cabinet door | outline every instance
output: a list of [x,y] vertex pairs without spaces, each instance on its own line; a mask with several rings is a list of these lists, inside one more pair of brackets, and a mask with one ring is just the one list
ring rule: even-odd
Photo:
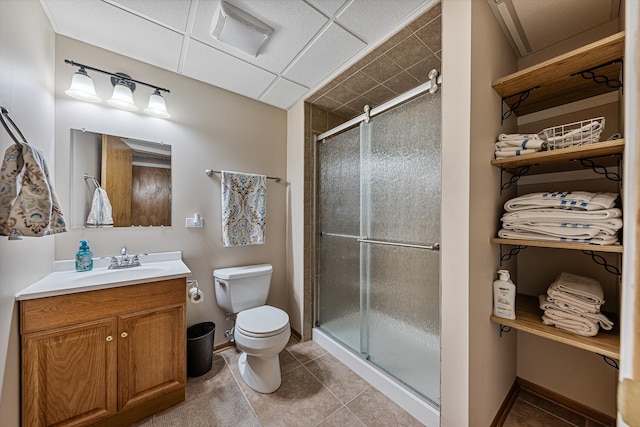
[[22,337],[22,397],[23,405],[22,422],[24,426],[69,426],[86,425],[116,413],[117,407],[116,391],[117,362],[116,317],[109,319],[101,320],[48,331],[28,334]]
[[119,410],[123,410],[186,385],[185,354],[186,350],[185,311],[184,303],[161,308],[119,316],[118,321],[119,340],[118,345],[118,384]]

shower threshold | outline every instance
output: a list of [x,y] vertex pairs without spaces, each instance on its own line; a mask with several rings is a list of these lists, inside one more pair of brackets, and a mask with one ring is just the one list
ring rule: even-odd
[[312,332],[314,341],[377,389],[426,426],[435,427],[440,425],[440,409],[431,402],[424,399],[393,378],[388,374],[365,360],[343,344],[335,339],[320,328],[314,328]]

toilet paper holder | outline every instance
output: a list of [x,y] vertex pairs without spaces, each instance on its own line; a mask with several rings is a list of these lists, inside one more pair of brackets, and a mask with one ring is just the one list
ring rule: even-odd
[[196,280],[187,280],[188,292],[189,297],[190,301],[194,303],[198,303],[202,301],[204,297],[204,296],[202,292],[199,287],[198,281]]

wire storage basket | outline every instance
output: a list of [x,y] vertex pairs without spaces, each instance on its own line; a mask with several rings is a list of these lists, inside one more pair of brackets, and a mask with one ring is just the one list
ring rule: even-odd
[[543,130],[544,139],[547,141],[549,150],[553,150],[565,148],[598,142],[605,125],[605,121],[604,116],[548,128]]

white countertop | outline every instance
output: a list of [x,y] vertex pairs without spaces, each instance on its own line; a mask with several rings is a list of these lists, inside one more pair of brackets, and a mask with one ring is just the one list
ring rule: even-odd
[[121,269],[108,269],[109,259],[94,258],[94,269],[88,272],[75,272],[75,260],[54,261],[54,271],[17,294],[15,300],[24,300],[61,295],[117,287],[184,277],[188,276],[192,273],[182,260],[181,251],[173,252],[159,253],[140,256],[141,266]]

